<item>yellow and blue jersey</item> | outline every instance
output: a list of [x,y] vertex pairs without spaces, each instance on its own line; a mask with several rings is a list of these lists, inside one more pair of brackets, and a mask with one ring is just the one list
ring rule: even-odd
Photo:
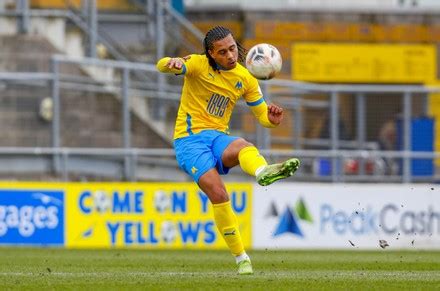
[[[215,130],[228,133],[229,129],[229,123],[233,109],[240,97],[243,97],[249,106],[256,106],[264,102],[262,94],[257,80],[250,74],[246,68],[239,64],[234,69],[228,70],[215,70],[210,66],[206,55],[193,54],[190,59],[186,60],[182,69],[177,72],[184,75],[184,82],[179,110],[178,111],[174,135],[174,139],[183,137],[198,133],[204,130]],[[176,68],[172,70],[160,68],[168,58],[165,58],[158,62],[158,68],[163,72],[176,72]]]

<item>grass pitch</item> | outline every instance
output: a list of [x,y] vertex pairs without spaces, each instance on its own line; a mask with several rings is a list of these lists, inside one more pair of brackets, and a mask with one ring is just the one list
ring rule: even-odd
[[0,252],[0,289],[53,290],[160,290],[168,289],[228,290],[232,289],[273,290],[291,290],[295,289],[308,290],[324,289],[331,290],[339,289],[408,290],[440,290],[440,252],[424,251],[277,251],[255,251],[249,252],[252,259],[255,273],[253,276],[236,276],[236,265],[227,251],[162,251],[140,250],[82,250],[15,248],[1,247]]

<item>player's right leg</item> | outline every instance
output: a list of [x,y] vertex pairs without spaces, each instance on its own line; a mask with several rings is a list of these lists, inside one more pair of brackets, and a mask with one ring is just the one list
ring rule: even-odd
[[[237,220],[232,208],[230,200],[224,184],[220,177],[217,167],[223,173],[227,173],[228,169],[224,168],[217,158],[211,151],[211,150],[204,142],[209,140],[212,133],[207,132],[176,140],[174,144],[176,152],[176,156],[179,166],[188,173],[208,197],[213,205],[215,223],[218,229],[229,248],[231,252],[235,257],[239,274],[253,274],[250,260],[245,251],[240,234]],[[223,148],[216,148],[216,153],[221,156]],[[229,138],[227,143],[232,142]]]
[[216,169],[213,168],[200,177],[198,184],[201,189],[209,198],[213,206],[215,222],[219,231],[229,248],[233,256],[235,257],[238,268],[238,274],[243,275],[254,274],[249,256],[246,254],[239,229],[238,221],[234,212],[233,212],[230,200],[224,184],[221,179]]

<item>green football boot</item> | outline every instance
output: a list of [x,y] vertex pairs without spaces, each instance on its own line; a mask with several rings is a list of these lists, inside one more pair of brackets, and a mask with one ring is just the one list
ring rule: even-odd
[[256,179],[258,183],[262,186],[266,186],[271,184],[278,180],[286,178],[292,176],[299,167],[300,163],[299,159],[295,158],[291,158],[282,163],[272,164],[273,165],[268,165],[257,175]]
[[253,270],[252,265],[250,261],[251,260],[243,260],[237,264],[238,266],[238,274],[241,275],[251,275],[253,274]]

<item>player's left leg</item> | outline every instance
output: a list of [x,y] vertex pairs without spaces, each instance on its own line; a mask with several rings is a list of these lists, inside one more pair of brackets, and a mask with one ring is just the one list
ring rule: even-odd
[[265,159],[259,152],[257,148],[250,143],[240,138],[233,142],[227,147],[223,156],[223,164],[227,167],[233,167],[239,163],[244,172],[250,175],[255,176],[258,183],[263,186],[269,185],[278,180],[292,176],[299,167],[301,162],[296,158],[289,159],[282,163],[268,165]]
[[300,166],[300,161],[296,158],[292,158],[280,163],[272,164],[265,167],[257,173],[256,178],[257,182],[262,186],[266,186],[271,184],[278,180],[286,178],[292,176]]
[[229,144],[224,150],[222,156],[222,161],[223,165],[227,168],[231,168],[239,164],[243,171],[250,175],[255,176],[258,169],[263,168],[267,165],[265,158],[261,155],[256,147],[242,138],[237,138]]

